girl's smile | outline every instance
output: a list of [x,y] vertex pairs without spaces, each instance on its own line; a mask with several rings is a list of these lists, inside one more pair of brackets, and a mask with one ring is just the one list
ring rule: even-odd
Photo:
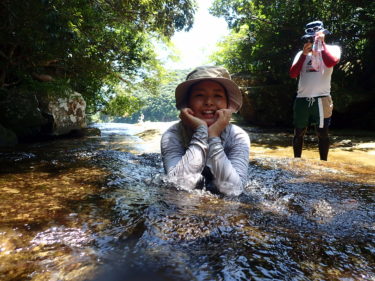
[[206,122],[208,126],[212,125],[216,120],[216,111],[222,109],[227,109],[228,103],[227,96],[224,87],[220,84],[216,82],[209,80],[204,80],[192,86],[190,91],[189,102],[189,108],[191,108],[194,113],[194,116]]

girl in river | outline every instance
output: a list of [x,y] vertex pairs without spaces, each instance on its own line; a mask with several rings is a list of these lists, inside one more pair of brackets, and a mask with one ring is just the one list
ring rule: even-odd
[[227,195],[237,196],[242,193],[247,180],[250,144],[249,136],[244,130],[237,126],[229,123],[232,113],[236,112],[242,107],[242,95],[238,86],[231,78],[226,68],[215,66],[201,66],[189,73],[185,81],[178,85],[175,90],[176,106],[180,111],[180,122],[173,125],[163,134],[161,141],[161,153],[165,172],[169,180],[180,189],[191,190],[198,187],[202,187],[213,192],[217,192]]

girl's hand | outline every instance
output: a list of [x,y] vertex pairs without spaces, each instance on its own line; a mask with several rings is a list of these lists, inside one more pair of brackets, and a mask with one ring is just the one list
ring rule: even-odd
[[233,111],[232,109],[219,109],[221,110],[217,110],[215,114],[216,116],[216,120],[213,124],[209,126],[208,131],[209,138],[210,137],[216,137],[220,136],[222,132],[226,127],[229,124]]
[[180,114],[179,116],[184,125],[194,130],[200,126],[200,125],[204,125],[207,126],[206,122],[194,116],[194,112],[189,108],[183,108],[182,110],[181,108]]

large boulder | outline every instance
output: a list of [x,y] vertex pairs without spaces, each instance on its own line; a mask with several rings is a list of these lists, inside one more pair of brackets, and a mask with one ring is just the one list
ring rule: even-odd
[[73,131],[79,131],[87,126],[86,121],[86,116],[85,111],[86,107],[86,103],[82,95],[76,92],[72,92],[72,93],[62,98],[50,98],[42,102],[42,110],[44,115],[49,117],[49,125],[45,127],[47,128],[46,133],[57,136],[71,133]]
[[81,135],[82,129],[86,128],[86,114],[85,116],[86,103],[81,94],[72,91],[64,95],[64,97],[57,98],[52,95],[47,98],[46,95],[37,96],[29,92],[16,89],[10,91],[2,89],[0,92],[0,147],[15,145],[19,141],[31,141],[47,139],[51,137],[69,134],[76,136]]
[[295,89],[289,85],[277,84],[268,84],[269,82],[266,75],[260,76],[254,76],[249,74],[245,74],[240,74],[232,75],[233,80],[239,85],[243,95],[243,105],[239,113],[244,120],[250,124],[258,126],[272,127],[279,126],[291,126],[293,113],[292,110],[295,93]]
[[39,134],[42,126],[46,123],[46,119],[42,115],[40,110],[38,101],[35,95],[28,92],[2,91],[0,98],[0,115],[1,125],[7,129],[13,131],[19,139],[25,139],[32,138]]
[[16,134],[12,131],[8,129],[7,129],[0,124],[0,147],[7,147],[16,145],[18,142],[18,140]]
[[248,123],[259,126],[272,127],[280,126],[285,127],[291,126],[292,122],[293,112],[292,110],[294,97],[293,92],[287,85],[270,85],[268,86],[260,86],[248,87],[244,92],[244,101],[243,106],[240,111],[240,114]]

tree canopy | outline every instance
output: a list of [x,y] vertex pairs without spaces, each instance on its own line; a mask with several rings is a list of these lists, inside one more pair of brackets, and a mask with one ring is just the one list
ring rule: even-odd
[[144,86],[144,80],[134,85],[132,92],[134,101],[133,102],[133,106],[127,111],[125,115],[113,114],[110,112],[102,112],[106,115],[98,114],[92,118],[96,121],[102,121],[100,120],[118,122],[135,123],[141,120],[146,121],[173,121],[178,119],[179,112],[176,108],[175,103],[175,90],[178,84],[185,80],[186,75],[191,71],[187,69],[185,70],[175,70],[167,71],[162,76],[162,78],[152,88]]
[[327,42],[333,42],[341,46],[343,54],[338,72],[336,82],[343,86],[360,87],[371,90],[375,85],[374,79],[375,63],[373,56],[375,49],[375,2],[371,0],[329,0],[325,1],[281,0],[215,0],[211,9],[214,15],[224,17],[232,31],[232,35],[222,43],[222,51],[216,55],[216,60],[230,68],[232,72],[250,72],[254,74],[260,73],[267,76],[271,81],[280,82],[286,82],[289,68],[296,52],[301,49],[302,44],[301,37],[304,33],[306,23],[316,20],[322,20],[331,33],[327,38]]
[[[302,49],[303,44],[301,37],[304,33],[305,25],[309,22],[317,20],[323,21],[325,26],[331,33],[325,37],[328,44],[338,44],[342,50],[341,62],[336,66],[332,79],[332,92],[335,102],[336,120],[340,119],[342,124],[356,126],[368,127],[369,123],[362,120],[369,120],[373,128],[375,124],[374,120],[375,64],[374,56],[375,50],[375,0],[329,0],[325,1],[283,0],[215,0],[210,10],[213,15],[225,18],[231,30],[231,35],[221,42],[221,49],[213,55],[214,60],[219,64],[226,66],[231,72],[243,77],[248,77],[258,85],[280,85],[280,90],[288,93],[279,93],[289,100],[296,90],[296,79],[289,79],[289,69],[297,52]],[[266,97],[256,94],[259,103],[267,103]],[[280,112],[291,109],[283,105]],[[275,98],[273,93],[267,98]]]
[[125,87],[131,87],[134,80],[140,80],[158,74],[159,66],[157,62],[153,44],[157,40],[167,39],[177,31],[191,29],[195,7],[195,0],[162,0],[158,1],[142,0],[95,0],[91,1],[37,0],[24,1],[18,0],[2,0],[0,4],[0,89],[10,89],[14,87],[31,89],[38,91],[48,86],[56,92],[65,87],[78,91],[85,97],[90,109],[95,109],[107,103],[121,81]]

